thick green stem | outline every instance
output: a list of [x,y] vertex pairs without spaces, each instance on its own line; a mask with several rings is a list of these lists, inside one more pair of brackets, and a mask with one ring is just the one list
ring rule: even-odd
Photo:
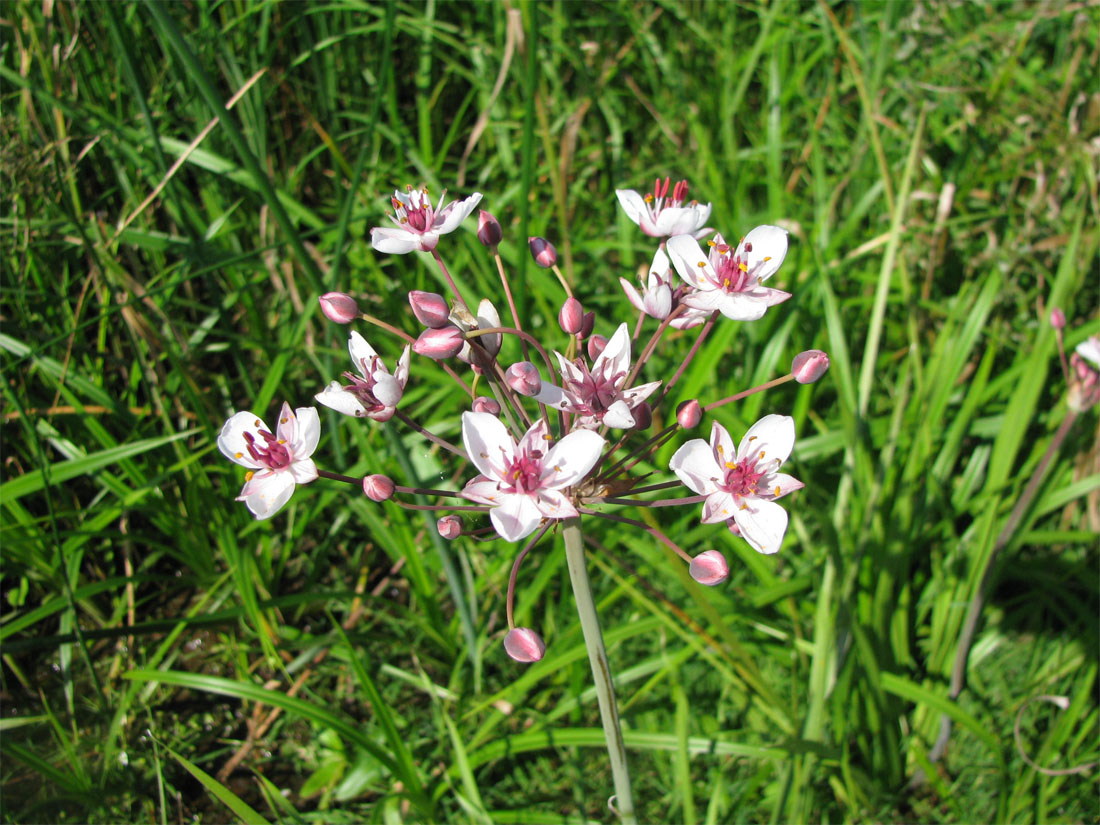
[[564,520],[563,532],[568,569],[595,684],[600,712],[607,744],[615,791],[614,806],[623,825],[636,825],[631,786],[624,745],[609,666],[586,566],[579,518]]

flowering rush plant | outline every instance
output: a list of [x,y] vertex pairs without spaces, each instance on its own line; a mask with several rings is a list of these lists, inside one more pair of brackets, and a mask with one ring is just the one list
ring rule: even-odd
[[[646,195],[624,189],[616,193],[622,209],[657,246],[639,285],[620,279],[628,304],[638,312],[633,322],[598,328],[595,313],[586,311],[558,267],[555,247],[544,238],[527,239],[535,263],[557,276],[563,296],[553,342],[540,340],[516,310],[511,283],[498,250],[504,231],[490,212],[479,212],[477,237],[495,259],[504,303],[461,293],[438,248],[480,204],[481,194],[435,206],[425,189],[393,193],[391,225],[371,230],[373,249],[384,254],[427,253],[435,262],[444,293],[408,292],[415,334],[365,313],[348,293],[329,293],[319,298],[325,317],[341,325],[362,322],[375,329],[367,336],[351,330],[348,345],[352,367],[314,396],[319,404],[379,426],[408,427],[470,467],[464,487],[448,491],[402,486],[383,474],[353,477],[318,469],[312,457],[320,436],[317,408],[283,406],[274,431],[250,411],[232,414],[217,441],[223,454],[249,470],[240,498],[258,519],[270,518],[288,501],[296,486],[322,478],[357,485],[369,499],[422,510],[411,498],[422,495],[437,501],[439,533],[446,538],[502,539],[519,544],[508,585],[506,653],[520,662],[535,662],[546,649],[536,629],[514,626],[513,607],[521,562],[546,535],[560,527],[598,689],[607,666],[584,566],[581,519],[605,519],[648,534],[682,558],[696,582],[716,586],[729,576],[727,560],[714,548],[691,555],[660,529],[624,513],[624,508],[698,506],[702,523],[724,526],[761,554],[780,550],[789,518],[778,500],[804,486],[784,469],[795,445],[795,422],[789,415],[767,414],[738,437],[717,420],[709,420],[705,437],[683,438],[716,409],[787,381],[813,382],[829,368],[826,353],[811,350],[795,356],[789,374],[721,399],[684,401],[670,411],[665,401],[717,323],[756,321],[791,295],[768,285],[788,253],[787,232],[774,225],[757,226],[735,244],[706,226],[712,207],[689,199],[685,180],[670,189],[668,178]],[[461,442],[452,442],[415,421],[400,404],[408,381],[416,379],[411,354],[437,362],[467,402],[461,417]],[[676,369],[659,380],[644,380],[652,356],[671,331],[695,339]],[[599,700],[613,762],[618,722],[608,680]],[[368,341],[383,332],[404,342],[397,360],[385,360]],[[662,481],[652,461],[660,447],[679,441]],[[620,813],[629,805],[629,787],[613,763]]]

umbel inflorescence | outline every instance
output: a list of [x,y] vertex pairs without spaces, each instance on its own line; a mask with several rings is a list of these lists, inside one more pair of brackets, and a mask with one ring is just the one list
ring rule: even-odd
[[[354,297],[332,292],[319,298],[325,317],[342,325],[362,320],[407,342],[392,371],[362,334],[351,331],[348,346],[352,367],[314,396],[319,403],[348,416],[371,419],[378,426],[408,426],[470,466],[470,477],[460,491],[408,488],[379,473],[356,479],[316,468],[313,458],[321,430],[316,408],[283,405],[274,431],[251,412],[235,412],[224,425],[217,445],[226,456],[249,470],[239,498],[259,520],[269,518],[287,502],[296,487],[321,477],[360,485],[367,498],[411,506],[410,497],[425,494],[437,500],[439,533],[450,540],[462,535],[526,542],[515,559],[508,591],[506,652],[518,661],[537,661],[545,648],[535,630],[515,627],[512,618],[516,575],[530,548],[565,518],[604,518],[647,533],[685,559],[695,580],[713,586],[729,576],[725,558],[713,549],[691,556],[661,530],[623,514],[624,507],[656,507],[701,504],[703,523],[723,524],[761,554],[778,552],[789,518],[776,500],[804,486],[782,470],[795,444],[794,420],[787,415],[769,414],[760,419],[737,442],[717,420],[711,423],[708,439],[688,439],[675,451],[668,468],[676,478],[650,483],[652,457],[660,447],[698,426],[706,412],[787,381],[813,382],[829,367],[826,353],[811,350],[795,356],[790,374],[710,403],[692,400],[681,403],[664,429],[653,426],[660,407],[718,321],[753,322],[791,295],[765,284],[779,270],[787,251],[787,233],[777,226],[757,226],[734,246],[705,226],[712,207],[688,200],[687,182],[676,183],[670,196],[668,178],[646,195],[623,189],[616,193],[625,213],[658,243],[647,275],[638,286],[621,278],[623,290],[638,318],[599,334],[593,312],[585,312],[559,269],[554,245],[542,238],[528,239],[534,262],[555,273],[566,295],[558,316],[560,351],[538,340],[517,313],[504,263],[496,248],[504,240],[501,226],[489,212],[480,211],[477,235],[495,258],[508,320],[487,297],[472,308],[457,287],[437,248],[442,236],[455,231],[479,204],[481,194],[434,207],[425,189],[394,192],[392,225],[371,230],[374,250],[394,254],[426,251],[434,260],[451,295],[411,291],[407,300],[422,330],[417,337],[361,311]],[[400,408],[414,355],[438,361],[469,402],[461,417],[461,444],[452,443],[418,424]],[[692,330],[695,340],[675,372],[665,380],[642,380],[649,360],[669,329]],[[522,359],[506,364],[501,359],[504,337],[517,338]],[[694,495],[654,499],[682,484]]]

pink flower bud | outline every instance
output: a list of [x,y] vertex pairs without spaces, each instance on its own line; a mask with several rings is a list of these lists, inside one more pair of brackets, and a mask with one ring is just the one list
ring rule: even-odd
[[1059,308],[1055,307],[1050,311],[1050,325],[1056,330],[1063,330],[1066,325],[1066,317],[1063,311]]
[[603,351],[607,344],[608,339],[601,335],[593,335],[588,338],[586,347],[589,357],[594,361]]
[[490,213],[484,210],[480,210],[479,214],[477,236],[480,242],[488,248],[493,249],[501,242],[503,235],[501,226],[497,219]]
[[437,520],[437,529],[440,536],[448,540],[453,540],[462,534],[463,526],[462,518],[456,515],[447,515]]
[[437,360],[441,360],[453,357],[461,351],[465,342],[464,336],[461,330],[454,326],[449,326],[439,329],[428,329],[421,333],[412,346],[412,350],[418,354]]
[[363,477],[362,484],[364,494],[370,499],[375,502],[382,502],[387,500],[393,496],[395,489],[394,483],[389,477],[379,474],[374,474]]
[[638,430],[646,430],[652,425],[652,408],[648,402],[644,401],[635,406],[631,411],[635,420],[635,424],[634,428]]
[[324,315],[331,321],[341,324],[349,324],[359,316],[359,309],[355,300],[347,294],[336,292],[331,292],[319,297],[319,301]]
[[488,413],[494,415],[499,415],[501,411],[500,405],[495,399],[483,396],[475,398],[472,407],[474,412]]
[[578,336],[582,341],[592,334],[594,328],[595,314],[591,311],[584,314],[582,321],[581,328],[578,334]]
[[522,663],[531,663],[536,662],[543,658],[545,651],[545,643],[533,629],[518,627],[509,631],[504,640],[504,646],[508,655],[515,660]]
[[718,551],[708,550],[699,554],[692,559],[689,569],[690,574],[695,581],[708,586],[717,585],[728,578],[729,569],[725,559]]
[[505,372],[505,380],[509,387],[519,394],[528,397],[536,395],[541,390],[542,382],[537,368],[530,362],[519,362],[509,366]]
[[568,334],[576,334],[580,332],[583,327],[584,315],[583,308],[580,302],[573,297],[568,297],[564,303],[559,313],[558,319],[560,327]]
[[676,415],[678,424],[685,429],[692,429],[698,425],[702,416],[702,410],[700,405],[696,399],[683,402],[677,407]]
[[799,384],[806,384],[815,382],[828,370],[830,362],[827,354],[819,350],[808,350],[794,357],[791,368],[791,373]]
[[543,268],[550,268],[557,264],[557,254],[554,245],[544,238],[535,236],[536,237],[529,237],[529,249],[537,265]]
[[425,326],[434,329],[442,328],[449,324],[450,309],[445,299],[439,294],[413,290],[409,292],[408,299],[417,320]]

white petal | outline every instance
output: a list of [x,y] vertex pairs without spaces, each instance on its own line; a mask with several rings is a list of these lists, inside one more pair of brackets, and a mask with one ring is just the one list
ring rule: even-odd
[[314,461],[308,457],[302,460],[296,460],[287,468],[287,472],[291,475],[297,484],[304,484],[312,482],[318,478],[318,472]]
[[439,235],[446,234],[454,231],[479,203],[482,198],[481,193],[475,193],[460,202],[455,202],[446,207],[444,221],[434,231]]
[[297,420],[296,429],[296,437],[292,444],[291,452],[295,459],[307,459],[312,455],[318,444],[320,433],[319,415],[315,407],[296,408],[295,415]]
[[[502,326],[499,313],[489,299],[483,299],[478,306],[477,321],[479,329],[493,328]],[[502,336],[499,332],[487,335],[479,336],[478,340],[490,355],[496,355],[501,350]]]
[[630,337],[627,324],[623,322],[617,329],[593,364],[592,371],[594,375],[610,376],[622,373],[621,383],[630,367]]
[[366,409],[356,394],[347,391],[337,382],[333,381],[322,392],[315,395],[315,400],[327,407],[345,415],[360,417],[366,415]]
[[715,462],[723,476],[728,463],[738,460],[733,441],[727,429],[717,422],[713,420],[709,442]]
[[371,362],[378,355],[371,345],[357,332],[351,331],[348,346],[350,356],[353,364],[365,378],[370,377]]
[[488,413],[464,412],[462,416],[462,431],[463,441],[468,457],[481,473],[491,480],[504,478],[505,470],[516,454],[516,445],[503,423],[496,417]]
[[620,278],[619,280],[628,299],[634,308],[641,312],[648,314],[643,298],[636,288],[624,278]]
[[384,405],[388,407],[396,407],[401,398],[403,393],[403,389],[395,377],[385,374],[378,376],[374,385],[371,391],[375,398]]
[[632,409],[647,398],[660,386],[661,382],[657,381],[635,386],[627,390],[623,391],[622,396],[629,406]]
[[1098,368],[1100,368],[1100,337],[1092,336],[1084,342],[1079,343],[1075,349],[1077,354],[1093,363]]
[[583,479],[596,463],[606,442],[603,438],[596,433],[588,430],[574,430],[554,445],[543,459],[541,477],[543,486],[550,489],[559,489],[571,486]]
[[404,349],[396,365],[394,376],[403,390],[407,383],[409,375],[410,359],[410,351],[411,347],[408,344]]
[[[771,414],[762,418],[753,425],[740,442],[737,452],[737,460],[741,461],[751,453],[755,453],[766,460],[774,459],[781,463],[787,460],[793,448],[795,437],[794,419],[789,416]],[[758,452],[763,450],[763,456]]]
[[711,447],[703,439],[693,439],[680,447],[670,461],[670,468],[687,487],[697,494],[709,495],[717,489],[715,479],[724,477],[724,472],[716,465]]
[[260,520],[270,518],[290,499],[295,487],[295,482],[291,472],[279,471],[281,472],[257,473],[243,488],[239,500],[243,500],[250,511]]
[[632,414],[629,406],[622,400],[617,400],[610,405],[605,412],[602,420],[602,424],[611,428],[618,429],[630,429],[635,426],[636,421]]
[[420,236],[406,229],[394,228],[374,227],[371,231],[371,239],[372,247],[377,251],[390,254],[404,254],[420,249]]
[[[693,287],[700,290],[713,289],[713,284],[701,274],[711,267],[708,258],[703,252],[698,242],[691,235],[679,235],[670,238],[666,245],[667,251],[674,268],[684,282]],[[699,266],[700,262],[706,266]]]
[[[766,477],[766,493],[773,498],[778,498],[803,488],[805,486],[802,482],[787,474],[783,473],[773,473]],[[761,480],[761,492],[764,493],[764,480]]]
[[544,381],[541,385],[539,392],[533,397],[539,402],[555,409],[571,412],[576,411],[577,407],[575,399],[560,387],[554,385]]
[[636,190],[616,190],[616,195],[621,207],[633,223],[639,224],[644,216],[648,216],[648,209],[644,199]]
[[779,550],[788,524],[788,515],[782,507],[774,502],[757,499],[744,501],[746,507],[734,510],[733,517],[743,536],[754,549],[761,553],[772,554]]
[[716,523],[723,522],[733,517],[737,506],[733,496],[727,492],[718,490],[708,496],[704,503],[702,517],[702,523]]
[[535,503],[541,515],[545,518],[559,519],[575,517],[580,515],[574,506],[564,494],[556,490],[540,490],[536,499]]
[[462,496],[477,503],[496,506],[503,500],[499,490],[499,482],[490,480],[482,476],[477,476],[466,484],[461,492]]
[[544,454],[548,439],[548,425],[546,419],[540,418],[529,427],[518,443],[516,450],[517,454],[538,452]]
[[[778,226],[762,225],[751,230],[738,247],[738,256],[748,264],[749,273],[761,281],[766,280],[778,270],[784,259],[788,249],[787,232]],[[751,244],[751,253],[743,251]]]
[[667,279],[671,266],[668,256],[662,247],[658,247],[654,254],[650,267],[648,285],[651,290],[654,286],[657,279]]
[[542,515],[530,496],[523,494],[506,495],[500,506],[493,508],[490,512],[490,518],[493,525],[499,535],[509,541],[518,541],[533,532],[541,523]]
[[[765,301],[756,299],[745,293],[725,294],[716,289],[713,294],[722,295],[723,300],[716,308],[727,318],[738,321],[755,321],[763,317],[769,305]],[[689,302],[685,298],[685,303]]]
[[247,448],[247,442],[244,437],[245,432],[250,433],[258,443],[265,443],[259,434],[260,429],[267,431],[266,425],[251,412],[242,411],[236,413],[226,421],[217,440],[217,444],[221,452],[232,461],[242,466],[252,469],[257,469],[265,466],[251,458]]

